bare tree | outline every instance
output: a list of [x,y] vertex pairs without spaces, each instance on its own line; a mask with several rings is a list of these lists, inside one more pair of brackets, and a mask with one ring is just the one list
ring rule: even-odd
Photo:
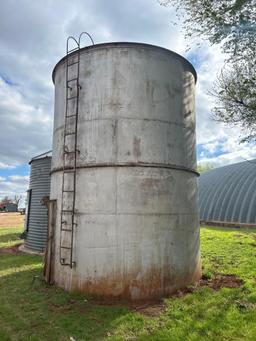
[[12,199],[7,196],[6,196],[2,198],[0,202],[2,204],[12,203]]
[[17,203],[17,207],[18,206],[21,199],[22,199],[22,195],[15,195],[13,201],[16,205]]
[[198,37],[208,39],[211,44],[221,44],[221,48],[227,55],[226,66],[222,71],[218,78],[211,93],[215,98],[217,103],[213,111],[214,118],[229,125],[239,125],[247,135],[242,141],[256,140],[256,92],[255,88],[256,78],[256,73],[255,69],[256,61],[256,0],[162,0],[158,0],[162,5],[175,7],[180,18],[183,22],[183,26],[187,37]]

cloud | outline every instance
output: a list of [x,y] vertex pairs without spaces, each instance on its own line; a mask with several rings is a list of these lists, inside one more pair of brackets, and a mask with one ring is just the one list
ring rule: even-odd
[[219,73],[224,64],[226,56],[222,52],[220,46],[211,46],[205,41],[200,48],[192,50],[188,53],[188,57],[191,57],[197,65],[198,81],[196,89],[196,103],[197,125],[197,142],[199,147],[198,160],[200,164],[205,163],[212,163],[216,166],[221,166],[250,159],[256,158],[256,149],[254,143],[247,143],[241,144],[240,141],[243,136],[241,129],[238,126],[234,127],[229,126],[216,122],[211,119],[211,111],[214,105],[214,100],[208,93],[211,89],[218,73]]
[[[34,156],[51,149],[54,102],[54,88],[51,78],[53,68],[59,59],[63,57],[65,53],[66,38],[70,35],[78,36],[80,32],[86,30],[92,35],[96,43],[111,41],[133,41],[149,43],[165,47],[182,54],[194,63],[198,74],[198,80],[196,94],[197,128],[197,135],[198,143],[201,147],[198,157],[200,162],[213,162],[219,165],[234,162],[243,158],[256,158],[256,151],[254,145],[239,145],[239,138],[242,132],[237,128],[231,129],[210,120],[211,107],[215,104],[207,94],[217,74],[223,65],[225,57],[218,46],[210,46],[207,42],[203,42],[201,48],[189,42],[185,42],[181,27],[182,23],[178,22],[173,8],[160,6],[156,0],[132,0],[128,1],[104,0],[78,0],[74,1],[60,0],[45,0],[45,2],[21,0],[17,3],[13,1],[6,1],[1,4],[0,21],[0,41],[1,45],[0,56],[0,123],[0,170],[15,170],[17,166],[26,163]],[[5,181],[1,180],[0,196],[6,193],[24,193],[27,187],[28,178],[18,178],[19,174],[4,177]],[[186,51],[188,44],[192,49]],[[89,42],[84,40],[85,46]]]
[[[96,43],[111,41],[140,41],[160,45],[171,48],[179,52],[183,44],[183,38],[177,27],[172,27],[171,20],[175,17],[174,10],[161,7],[156,1],[134,0],[127,2],[108,1],[78,0],[73,2],[58,0],[54,1],[48,0],[41,2],[20,0],[18,5],[12,1],[3,2],[1,6],[0,19],[1,42],[0,61],[0,144],[6,146],[0,150],[0,168],[7,168],[28,162],[30,158],[47,150],[51,149],[52,134],[54,89],[51,79],[51,75],[54,65],[65,53],[66,38],[69,34],[77,36],[80,32],[86,30],[91,33]],[[89,44],[85,39],[84,43]]]
[[29,176],[14,175],[7,177],[12,181],[16,182],[17,183],[28,183],[29,179]]
[[15,195],[18,195],[22,197],[20,204],[20,207],[24,206],[25,204],[26,193],[25,193],[28,187],[29,176],[13,175],[5,178],[4,177],[0,177],[0,199],[6,196],[7,196],[13,199]]
[[12,168],[21,163],[28,162],[30,157],[48,149],[51,144],[52,126],[52,118],[43,106],[39,107],[34,103],[26,99],[19,91],[16,87],[8,84],[0,77],[0,115],[1,121],[0,132],[0,145],[5,147],[1,148],[1,159],[0,168]]

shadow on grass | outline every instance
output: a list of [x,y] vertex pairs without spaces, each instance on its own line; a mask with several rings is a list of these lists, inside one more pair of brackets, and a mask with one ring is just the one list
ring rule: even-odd
[[200,225],[201,230],[202,229],[206,229],[223,232],[235,232],[240,233],[238,232],[245,233],[251,234],[256,233],[256,228],[238,227],[224,227],[216,226]]
[[21,254],[13,255],[0,255],[0,338],[4,339],[8,333],[9,339],[15,338],[18,334],[21,339],[37,337],[38,340],[44,339],[53,340],[69,340],[71,336],[75,339],[97,340],[110,335],[113,329],[117,320],[130,313],[126,307],[120,306],[100,306],[90,303],[90,299],[84,295],[77,293],[69,293],[57,287],[48,285],[42,280],[42,258],[38,256],[33,256]]
[[2,234],[0,237],[0,246],[2,242],[3,243],[6,243],[10,241],[15,241],[15,239],[18,243],[21,239],[19,239],[19,237],[21,234],[21,232],[12,232],[14,233]]

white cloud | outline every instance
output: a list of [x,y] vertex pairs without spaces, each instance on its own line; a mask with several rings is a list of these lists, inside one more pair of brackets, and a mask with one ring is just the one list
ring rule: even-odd
[[25,204],[26,191],[28,187],[28,176],[14,175],[3,178],[5,177],[0,177],[0,199],[6,196],[7,196],[13,199],[15,195],[18,195],[22,197],[20,204],[20,206],[24,206]]
[[29,176],[13,175],[8,177],[11,181],[13,181],[19,183],[21,183],[19,182],[25,183],[23,182],[28,183],[29,179]]
[[200,164],[205,163],[212,163],[217,166],[221,166],[250,159],[256,158],[256,146],[252,143],[248,144],[248,143],[241,144],[240,141],[243,135],[239,127],[232,127],[216,122],[211,119],[211,110],[214,105],[213,99],[208,93],[211,89],[218,73],[219,73],[224,64],[224,61],[226,57],[221,51],[220,46],[211,46],[205,42],[197,51],[191,51],[199,58],[197,70],[198,76],[198,80],[196,92],[197,133],[197,140],[198,144],[202,145],[204,150],[198,155],[198,160]]
[[3,169],[11,169],[15,168],[15,166],[1,162],[0,163],[0,170]]
[[[211,47],[204,41],[201,48],[184,41],[180,22],[177,23],[174,9],[160,6],[156,0],[134,0],[119,2],[115,0],[77,0],[73,1],[61,0],[52,1],[47,0],[43,2],[20,0],[17,4],[12,1],[6,1],[1,4],[0,21],[1,42],[0,59],[0,130],[0,145],[5,147],[0,150],[0,169],[11,168],[19,164],[28,162],[30,158],[51,148],[54,88],[51,79],[51,73],[55,64],[65,53],[65,44],[68,34],[77,36],[80,32],[86,30],[92,35],[96,43],[111,41],[138,41],[162,46],[188,56],[194,55],[198,78],[196,95],[197,117],[197,136],[199,144],[205,145],[205,149],[208,153],[201,152],[199,156],[200,161],[211,159],[221,164],[234,161],[238,158],[247,156],[256,157],[255,149],[245,145],[239,145],[239,129],[230,129],[209,119],[211,109],[213,102],[206,91],[210,89],[217,73],[221,69],[225,57],[218,46]],[[214,156],[219,147],[224,155]],[[191,50],[185,53],[187,45],[191,45]]]
[[0,132],[0,145],[5,147],[0,150],[1,158],[0,168],[12,168],[21,163],[28,162],[31,157],[48,149],[51,144],[52,126],[52,115],[44,111],[45,107],[37,107],[36,104],[28,100],[20,93],[18,88],[7,83],[2,79],[0,79],[0,115],[1,121]]

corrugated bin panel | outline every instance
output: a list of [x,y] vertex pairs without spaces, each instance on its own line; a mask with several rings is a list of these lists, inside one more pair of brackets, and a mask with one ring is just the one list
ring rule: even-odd
[[208,222],[219,222],[245,224],[256,224],[256,193],[255,189],[256,183],[256,160],[251,160],[230,165],[214,169],[205,173],[201,174],[199,181],[199,198],[200,220]]
[[47,227],[48,221],[47,210],[46,206],[42,204],[42,199],[50,195],[50,181],[51,159],[50,153],[49,152],[40,157],[33,158],[30,163],[31,167],[30,174],[30,185],[29,183],[30,198],[27,209],[27,235],[25,243],[25,247],[34,251],[41,252],[45,250],[47,235]]

